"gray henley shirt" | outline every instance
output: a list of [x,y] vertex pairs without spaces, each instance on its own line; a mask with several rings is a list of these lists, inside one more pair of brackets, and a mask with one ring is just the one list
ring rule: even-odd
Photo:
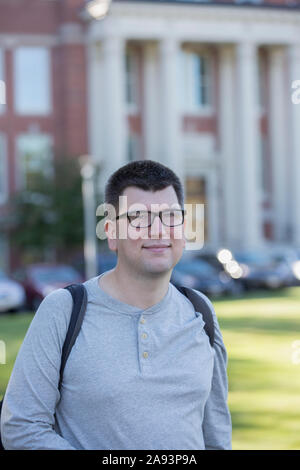
[[88,295],[88,304],[82,327],[66,364],[61,390],[58,389],[61,354],[72,309],[72,296],[66,289],[59,288],[46,296],[35,314],[19,351],[6,391],[1,418],[1,433],[5,449],[26,449],[45,450],[49,449],[172,450],[231,449],[231,418],[227,402],[228,387],[227,378],[227,354],[214,310],[210,300],[204,296],[213,311],[216,330],[214,348],[210,346],[201,314],[195,311],[191,302],[170,283],[166,294],[160,302],[144,310],[117,300],[101,289],[96,276],[84,282]]

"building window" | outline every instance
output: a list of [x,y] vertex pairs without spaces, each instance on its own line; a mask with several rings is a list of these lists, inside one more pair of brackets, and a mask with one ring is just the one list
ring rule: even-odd
[[128,48],[126,51],[126,59],[125,57],[126,63],[126,103],[128,107],[134,109],[138,107],[139,103],[139,72],[138,67],[139,63],[138,56],[138,51],[134,48]]
[[24,134],[17,137],[18,173],[18,180],[20,188],[28,190],[35,189],[42,175],[47,178],[52,177],[53,175],[52,144],[52,140],[51,136],[42,134],[30,135],[32,134]]
[[15,50],[14,59],[14,86],[15,108],[18,113],[29,115],[42,115],[49,114],[51,110],[51,82],[50,77],[51,73],[50,60],[50,53],[48,49],[43,47],[20,47]]
[[0,135],[0,204],[4,204],[6,202],[7,198],[8,190],[7,183],[8,179],[7,170],[7,158],[6,143],[4,135]]
[[4,52],[1,48],[0,51],[0,114],[1,114],[5,111],[6,99],[6,91],[5,78],[4,59]]
[[183,102],[184,110],[188,112],[200,111],[212,108],[212,61],[210,55],[206,53],[199,53],[194,51],[184,50],[182,56],[183,84]]

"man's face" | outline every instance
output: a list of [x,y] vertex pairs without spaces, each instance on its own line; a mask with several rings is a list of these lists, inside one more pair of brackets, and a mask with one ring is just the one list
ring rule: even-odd
[[[164,225],[158,216],[154,218],[153,223],[151,227],[140,228],[132,227],[129,222],[127,216],[122,216],[115,222],[116,232],[107,230],[109,248],[118,253],[118,265],[123,265],[121,267],[133,271],[142,276],[152,276],[169,273],[171,276],[171,271],[181,257],[185,245],[184,230],[184,224],[174,227],[169,227]],[[169,186],[162,190],[156,191],[145,191],[139,188],[131,186],[124,190],[119,212],[120,215],[140,209],[155,212],[171,209],[180,208],[175,190],[173,186]],[[111,235],[115,236],[115,239],[109,237]]]

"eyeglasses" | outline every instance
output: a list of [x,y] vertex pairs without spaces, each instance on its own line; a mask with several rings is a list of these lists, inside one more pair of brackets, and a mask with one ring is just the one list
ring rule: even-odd
[[173,227],[182,225],[184,221],[184,216],[187,212],[183,209],[173,209],[175,210],[170,210],[155,212],[139,210],[128,213],[128,212],[117,216],[116,220],[126,215],[128,220],[132,227],[139,228],[146,228],[150,227],[153,223],[156,216],[158,215],[162,223],[163,224],[168,227]]

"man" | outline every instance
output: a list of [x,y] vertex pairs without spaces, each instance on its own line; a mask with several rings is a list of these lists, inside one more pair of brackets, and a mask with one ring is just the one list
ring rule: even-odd
[[[109,248],[117,253],[117,264],[115,268],[84,282],[88,295],[88,304],[81,330],[67,362],[60,392],[58,388],[61,353],[72,308],[72,297],[66,289],[57,289],[44,299],[34,317],[18,354],[4,400],[1,425],[4,448],[11,449],[162,449],[174,450],[203,449],[231,449],[231,419],[227,404],[227,357],[215,312],[215,340],[213,349],[205,332],[202,316],[196,316],[192,303],[170,283],[171,271],[181,257],[185,244],[182,184],[172,170],[156,162],[147,160],[132,162],[122,167],[111,176],[106,187],[105,202],[116,210],[116,217],[106,217],[105,226]],[[212,309],[212,303],[205,297]]]

